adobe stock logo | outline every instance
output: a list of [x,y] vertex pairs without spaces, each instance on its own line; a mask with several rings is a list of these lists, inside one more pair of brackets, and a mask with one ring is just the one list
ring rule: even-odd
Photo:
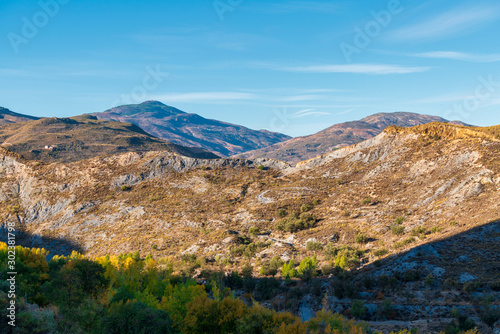
[[479,82],[474,90],[473,94],[467,96],[461,101],[456,103],[445,111],[444,117],[448,119],[452,119],[456,118],[464,120],[470,117],[472,113],[476,111],[484,105],[488,104],[488,100],[494,97],[498,93],[500,92],[500,81],[495,81],[493,75],[490,75],[486,78],[481,75],[478,79]]
[[348,63],[352,62],[352,56],[355,54],[360,54],[362,50],[369,46],[373,40],[381,34],[384,28],[387,28],[392,21],[394,15],[401,13],[404,9],[399,0],[388,0],[387,9],[381,10],[377,12],[372,9],[371,14],[373,20],[368,21],[363,28],[356,26],[354,28],[355,35],[353,39],[353,43],[351,44],[342,41],[339,46],[344,57]]
[[121,105],[135,104],[138,103],[143,102],[146,100],[148,93],[158,88],[165,79],[170,74],[166,72],[162,72],[159,63],[154,70],[151,66],[146,66],[146,72],[143,77],[141,83],[135,86],[131,89],[129,94],[123,94],[112,102],[113,107]]
[[213,6],[218,15],[221,22],[224,21],[226,12],[231,12],[235,10],[243,1],[244,0],[226,0],[222,1],[220,0],[217,0],[213,1]]
[[7,37],[16,55],[20,51],[19,47],[26,44],[38,35],[39,31],[49,23],[51,18],[53,18],[59,13],[61,5],[67,4],[70,0],[40,0],[38,3],[40,10],[34,13],[30,20],[26,17],[21,18],[22,24],[20,34],[12,32],[8,33]]

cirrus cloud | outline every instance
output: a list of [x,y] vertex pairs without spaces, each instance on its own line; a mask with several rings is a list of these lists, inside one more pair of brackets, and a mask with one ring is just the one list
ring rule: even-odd
[[363,74],[377,75],[398,74],[404,74],[424,72],[430,70],[432,67],[410,67],[397,65],[379,64],[335,64],[331,65],[317,65],[309,66],[287,67],[280,68],[281,71],[311,73],[340,73]]

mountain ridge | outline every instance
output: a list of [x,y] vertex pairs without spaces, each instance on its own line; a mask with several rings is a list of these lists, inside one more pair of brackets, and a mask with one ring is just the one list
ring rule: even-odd
[[95,116],[87,115],[81,115],[68,118],[47,118],[0,125],[0,145],[28,160],[40,160],[46,162],[68,162],[86,159],[94,157],[131,151],[135,152],[158,151],[166,150],[178,153],[189,157],[208,158],[217,158],[218,156],[200,148],[191,148],[167,142],[149,135],[135,124],[103,120],[98,120]]
[[137,125],[153,136],[184,146],[200,147],[213,152],[221,156],[229,156],[255,149],[265,147],[292,138],[286,135],[264,130],[253,130],[246,127],[216,120],[205,118],[197,114],[183,112],[176,108],[168,106],[158,101],[147,101],[140,104],[121,106],[109,109],[100,113],[92,113],[98,118],[132,123]]
[[[350,121],[333,125],[312,135],[298,137],[260,149],[243,153],[235,156],[238,157],[251,159],[256,158],[267,158],[285,161],[291,163],[295,163],[313,158],[318,155],[322,155],[342,147],[353,145],[363,141],[374,137],[382,132],[387,126],[394,125],[408,127],[420,125],[432,122],[449,122],[438,116],[427,115],[405,112],[394,112],[392,113],[379,113],[368,116],[358,121]],[[467,124],[456,121],[449,124],[469,126]]]
[[27,121],[41,119],[38,117],[27,115],[16,113],[6,108],[2,107],[0,107],[0,125],[6,124],[10,124],[14,123]]

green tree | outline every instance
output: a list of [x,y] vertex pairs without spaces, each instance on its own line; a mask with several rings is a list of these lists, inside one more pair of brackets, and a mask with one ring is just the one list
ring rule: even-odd
[[307,257],[303,259],[300,263],[298,267],[297,272],[300,278],[305,281],[309,281],[311,278],[316,276],[317,275],[318,265],[318,261],[316,257],[316,255],[315,255],[311,258],[312,257]]
[[297,273],[295,269],[295,263],[293,259],[291,259],[291,260],[284,264],[281,271],[281,276],[285,278],[293,278],[297,276]]
[[122,302],[112,304],[109,309],[108,313],[104,319],[103,324],[103,332],[111,334],[159,334],[174,333],[171,320],[169,316],[165,311],[152,308],[146,304],[136,301],[128,301],[124,303]]

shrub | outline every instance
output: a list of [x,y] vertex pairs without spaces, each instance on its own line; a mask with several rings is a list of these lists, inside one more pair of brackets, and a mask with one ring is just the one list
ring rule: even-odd
[[376,250],[372,253],[376,256],[379,257],[381,257],[389,253],[389,250],[386,248],[380,248]]
[[247,258],[252,258],[256,252],[257,252],[267,247],[272,243],[269,242],[258,241],[253,243],[248,244],[244,244],[236,246],[232,246],[230,250],[231,254],[236,255],[241,255]]
[[451,334],[463,332],[468,331],[473,329],[477,326],[476,325],[473,320],[470,319],[465,315],[456,309],[453,309],[451,312],[452,317],[456,319],[450,323],[446,328],[444,333],[447,334]]
[[314,215],[307,213],[302,213],[299,217],[295,214],[291,214],[284,218],[283,218],[277,222],[274,227],[278,230],[288,232],[294,232],[310,228],[314,226],[316,222],[316,219]]
[[241,272],[243,277],[246,278],[250,278],[252,277],[253,269],[251,265],[252,264],[247,263],[242,267]]
[[315,206],[320,204],[321,202],[321,200],[319,199],[315,199],[314,201],[313,199],[312,205],[314,205]]
[[374,278],[370,276],[366,276],[362,279],[362,283],[365,288],[369,290],[375,287],[376,283]]
[[427,229],[425,227],[421,226],[420,227],[416,227],[411,230],[410,234],[413,236],[417,237],[421,235],[421,234],[425,234],[427,233]]
[[310,251],[318,251],[323,249],[323,244],[322,246],[321,242],[314,241],[310,241],[306,243],[306,249]]
[[425,284],[431,286],[433,286],[435,282],[435,278],[434,275],[430,274],[428,274],[425,280]]
[[300,211],[304,213],[305,212],[306,212],[310,211],[313,207],[312,205],[308,204],[303,204],[300,209]]
[[458,224],[458,222],[454,221],[450,221],[449,224],[451,226],[457,226]]
[[299,265],[297,272],[300,278],[305,281],[309,281],[311,278],[316,276],[317,274],[318,265],[318,261],[314,255],[311,259],[311,257],[307,257],[302,260]]
[[[358,323],[353,320],[347,320],[337,313],[333,314],[329,312],[323,311],[316,312],[316,317],[309,320],[307,323],[309,331],[307,333],[317,334],[322,333],[356,333],[360,334],[369,332],[366,324],[362,323]],[[302,332],[296,331],[290,331],[289,333],[306,333],[306,331]]]
[[372,202],[371,198],[367,198],[362,201],[362,205],[368,205],[372,203]]
[[474,282],[468,282],[464,284],[463,290],[466,292],[470,293],[476,291],[480,291],[482,287],[482,282],[478,281]]
[[243,280],[238,271],[234,271],[226,275],[222,274],[223,276],[223,285],[233,290],[241,288],[243,285]]
[[432,233],[440,233],[443,229],[440,227],[436,226],[434,227],[429,231]]
[[128,191],[132,188],[131,187],[126,185],[122,185],[121,188],[122,191]]
[[286,217],[288,213],[287,212],[284,208],[281,208],[277,210],[276,215],[281,218],[282,218]]
[[11,214],[16,214],[20,213],[21,210],[20,205],[16,204],[17,205],[9,206],[8,209]]
[[285,278],[292,278],[297,276],[297,273],[295,269],[295,264],[293,259],[292,258],[289,262],[284,264],[281,271],[281,276]]
[[368,239],[366,235],[364,234],[357,234],[355,238],[355,242],[359,244],[366,244],[368,241]]
[[260,234],[260,232],[259,228],[255,227],[253,227],[249,228],[249,231],[248,231],[251,236],[254,236]]
[[326,276],[331,274],[333,272],[333,268],[331,264],[328,263],[328,264],[323,265],[321,268],[321,270],[322,274]]
[[421,275],[421,271],[417,269],[410,269],[406,271],[405,271],[404,275],[403,273],[402,281],[407,282],[413,282],[419,280]]
[[269,278],[265,277],[266,278],[261,278],[257,283],[255,290],[258,295],[260,300],[268,300],[274,297],[278,294],[280,293],[280,285],[281,287],[280,281],[273,277]]
[[396,217],[395,222],[396,224],[401,225],[405,220],[405,218],[401,216],[397,218]]
[[279,257],[275,256],[269,261],[265,263],[264,263],[259,272],[261,275],[268,276],[274,276],[277,274],[278,268],[280,268],[283,262]]
[[499,320],[500,320],[500,309],[498,308],[493,308],[489,305],[487,305],[483,307],[480,317],[482,322],[489,326],[489,327],[493,328],[494,324]]
[[262,170],[264,170],[265,167],[263,165],[259,165],[258,167],[257,165],[257,169]]
[[334,294],[337,298],[341,299],[346,298],[358,298],[359,293],[358,289],[355,284],[354,284],[350,275],[346,275],[343,277],[334,279],[331,284],[334,290]]
[[359,265],[360,259],[364,252],[362,251],[347,245],[343,245],[339,247],[335,247],[331,242],[325,247],[324,256],[329,260],[334,260],[334,266],[343,269],[353,268]]
[[330,260],[334,259],[338,251],[338,249],[333,243],[329,242],[325,247],[323,253],[326,259]]
[[390,229],[391,229],[392,234],[395,235],[399,236],[404,234],[405,228],[403,226],[397,225],[391,225]]
[[360,262],[360,258],[364,252],[345,245],[338,249],[338,251],[334,261],[334,266],[343,269],[350,269],[359,266]]
[[201,256],[199,258],[198,256],[196,260],[195,261],[195,265],[199,268],[204,268],[206,264],[206,258]]
[[152,202],[161,200],[162,198],[161,194],[155,194],[150,197],[150,201],[152,201]]
[[361,300],[354,300],[351,307],[351,316],[357,319],[364,319],[366,315],[367,311],[367,309],[365,306],[364,302]]
[[403,247],[412,243],[416,240],[415,239],[414,237],[409,237],[411,238],[407,238],[394,243],[393,246],[396,249]]

